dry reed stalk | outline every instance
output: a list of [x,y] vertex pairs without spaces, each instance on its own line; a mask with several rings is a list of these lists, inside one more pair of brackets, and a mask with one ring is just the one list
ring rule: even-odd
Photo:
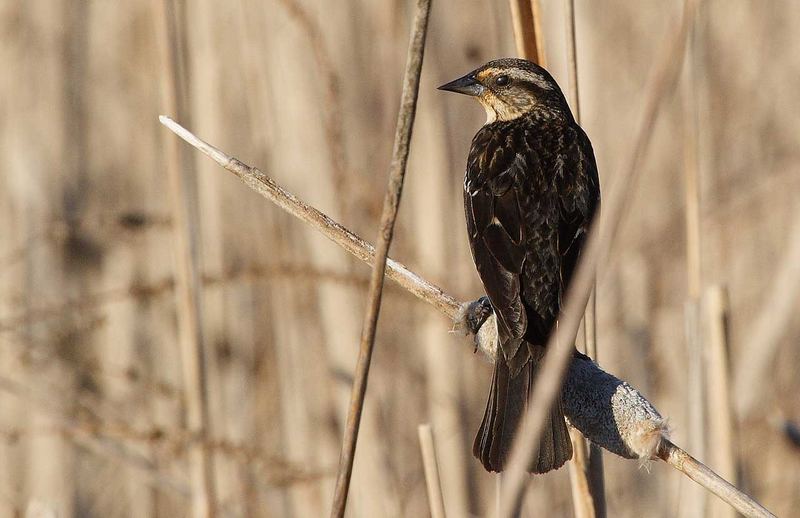
[[[175,261],[175,290],[177,302],[178,337],[181,350],[187,429],[202,440],[190,448],[188,456],[192,494],[192,516],[196,518],[210,518],[216,515],[216,492],[214,476],[213,456],[203,445],[208,436],[210,422],[207,386],[206,361],[203,346],[201,304],[200,296],[199,235],[197,207],[191,201],[193,194],[183,168],[192,159],[183,156],[173,139],[165,139],[166,164],[172,213]],[[157,31],[160,54],[162,101],[165,111],[172,113],[183,113],[179,99],[186,90],[179,68],[178,54],[184,47],[173,0],[155,0],[160,25]]]
[[418,432],[425,476],[429,505],[431,513],[431,518],[445,518],[446,516],[437,460],[432,429],[430,424],[418,425]]
[[[160,116],[159,121],[185,141],[207,155],[221,166],[236,176],[249,187],[287,212],[315,228],[326,237],[365,263],[370,264],[374,263],[375,251],[373,246],[343,226],[315,208],[308,205],[281,187],[271,178],[258,169],[248,165],[205,142],[168,117]],[[432,305],[450,319],[454,318],[461,308],[461,302],[445,292],[441,288],[426,280],[391,258],[387,258],[386,267],[386,276],[414,295]]]
[[565,0],[564,6],[565,10],[565,22],[566,42],[568,69],[568,83],[569,101],[576,121],[580,123],[581,119],[580,98],[579,94],[578,81],[576,31],[575,9],[574,0]]
[[766,518],[776,518],[773,514],[743,493],[734,486],[722,478],[709,468],[667,439],[662,439],[658,453],[658,457],[696,482],[729,504],[743,515],[747,517]]
[[[687,381],[686,402],[688,426],[687,426],[689,446],[695,454],[702,458],[706,458],[705,451],[706,440],[704,412],[705,393],[704,374],[703,342],[701,334],[702,319],[700,299],[690,298],[684,304],[684,325],[687,359]],[[706,495],[695,486],[691,485],[683,489],[679,496],[682,501],[680,505],[681,515],[686,517],[705,516]]]
[[605,261],[618,231],[636,182],[661,102],[670,85],[674,83],[679,71],[686,40],[695,11],[694,6],[695,0],[685,0],[682,18],[675,35],[663,48],[656,62],[656,66],[645,90],[646,98],[641,122],[637,130],[634,145],[606,199],[600,224],[596,219],[589,234],[586,245],[565,301],[557,328],[548,341],[546,354],[526,412],[525,419],[515,441],[506,469],[507,474],[502,501],[503,508],[502,517],[512,516],[520,504],[526,476],[526,468],[536,449],[547,412],[552,402],[559,394],[565,372],[572,354],[574,339],[593,284],[598,263]]
[[698,120],[694,63],[694,38],[690,37],[688,45],[686,68],[686,76],[682,84],[682,90],[684,117],[684,137],[683,141],[684,161],[686,246],[688,288],[689,298],[700,298],[702,285],[701,254],[700,187],[700,177],[698,152]]
[[[541,13],[538,0],[509,0],[511,13],[513,30],[517,52],[520,57],[536,63],[543,67],[547,67],[543,35],[541,24]],[[500,474],[496,484],[498,515],[501,501],[500,496],[504,483],[504,475]]]
[[[626,458],[642,458],[640,453],[652,452],[652,444],[642,449],[634,443],[643,440],[642,436],[628,437],[634,427],[626,425],[624,430],[607,430],[609,426],[620,426],[619,414],[607,405],[616,404],[597,391],[599,386],[614,386],[623,390],[612,389],[621,399],[619,404],[627,406],[628,416],[637,419],[638,413],[651,414],[655,411],[644,399],[623,382],[597,368],[594,364],[577,366],[573,364],[570,381],[574,386],[567,384],[565,394],[578,401],[565,400],[567,416],[574,425],[578,418],[587,418],[587,422],[597,421],[602,430],[593,430],[584,426],[581,430],[587,437],[613,452]],[[353,255],[369,264],[374,253],[373,247],[316,209],[307,205],[283,189],[263,173],[203,141],[187,130],[167,117],[161,116],[160,120],[165,126],[239,178],[244,183],[276,205],[305,222]],[[429,282],[394,261],[387,260],[387,276],[418,297],[451,319],[455,318],[465,305]],[[759,504],[694,459],[688,470],[679,460],[689,456],[673,444],[666,452],[671,454],[658,457],[710,490],[719,491],[718,487],[728,487],[734,495],[716,493],[727,502],[738,507],[763,509]],[[491,361],[496,352],[496,342],[493,351],[480,349]],[[582,405],[589,405],[583,416],[575,416]],[[666,439],[663,435],[655,436],[657,448]],[[654,432],[659,430],[657,421],[638,424],[652,424]],[[760,513],[748,516],[773,516],[764,510]],[[594,395],[596,399],[591,401],[587,395]],[[647,431],[645,439],[652,439]]]
[[384,201],[366,309],[350,404],[346,423],[331,515],[339,518],[344,517],[361,417],[362,413],[381,302],[388,252],[391,243],[404,181],[416,108],[431,0],[417,0],[403,83],[400,111],[398,117],[387,189]]
[[[688,369],[688,385],[686,404],[688,415],[689,445],[694,453],[701,458],[706,458],[706,417],[705,378],[706,372],[703,331],[704,321],[700,297],[702,287],[701,250],[700,190],[698,115],[695,76],[695,40],[693,26],[687,40],[687,48],[684,66],[684,76],[681,85],[683,116],[684,122],[683,157],[685,204],[686,258],[687,263],[688,297],[684,312]],[[680,493],[684,501],[680,507],[682,516],[705,516],[707,503],[706,493],[695,486],[690,486]]]
[[[703,298],[703,314],[707,327],[705,339],[706,388],[708,429],[710,461],[721,476],[729,480],[734,480],[736,475],[736,465],[734,455],[733,424],[730,395],[728,352],[726,325],[727,319],[727,292],[723,286],[715,285],[706,289]],[[733,518],[735,514],[731,508],[714,501],[709,506],[710,517],[718,518]]]
[[542,28],[542,18],[541,8],[539,0],[530,0],[530,9],[532,14],[534,31],[533,36],[535,40],[537,53],[535,53],[537,65],[538,64],[543,67],[547,67],[547,63],[544,38]]
[[589,484],[590,479],[588,474],[589,462],[589,456],[586,439],[577,428],[570,428],[569,431],[573,447],[573,451],[572,462],[569,463],[569,474],[573,505],[573,511],[575,518],[595,518],[595,512],[592,493]]
[[546,67],[546,61],[541,26],[541,15],[538,0],[509,0],[516,48],[518,56]]
[[[601,518],[606,516],[602,451],[592,443],[588,444],[588,453],[586,439],[571,430],[570,434],[572,439],[574,453],[573,462],[569,465],[574,508],[577,516],[596,517]],[[575,7],[574,0],[565,0],[565,17],[569,87],[569,98],[576,121],[580,124],[581,118],[580,100],[578,80]],[[597,362],[596,280],[584,312],[584,341],[586,354]]]

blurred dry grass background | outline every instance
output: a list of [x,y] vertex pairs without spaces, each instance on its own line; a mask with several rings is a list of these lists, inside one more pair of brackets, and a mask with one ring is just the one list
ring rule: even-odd
[[[0,3],[0,309],[0,516],[20,516],[33,501],[66,516],[183,516],[189,513],[187,453],[195,438],[187,433],[176,322],[172,221],[159,112],[162,107],[159,2],[4,0]],[[670,419],[676,441],[690,448],[684,313],[687,290],[683,176],[686,112],[682,96],[690,92],[698,106],[703,285],[727,285],[738,485],[780,516],[791,516],[800,504],[800,451],[782,433],[783,419],[800,420],[798,263],[787,259],[800,234],[800,39],[800,3],[790,1],[710,0],[703,1],[694,43],[693,87],[676,90],[660,117],[641,183],[612,261],[600,277],[598,299],[600,363],[638,387]],[[206,445],[214,456],[220,516],[320,516],[330,504],[369,270],[262,199],[215,165],[190,152],[196,185],[202,280],[203,334],[209,370],[211,436]],[[368,239],[373,239],[381,208],[409,30],[411,2],[289,0],[177,1],[177,19],[187,46],[182,51],[184,125],[216,145],[271,174],[278,182]],[[447,333],[451,323],[388,283],[349,500],[350,516],[416,516],[428,514],[417,424],[432,422],[449,516],[491,516],[494,508],[494,481],[470,455],[471,439],[480,419],[491,373],[461,338]],[[461,183],[470,138],[484,120],[481,108],[435,91],[435,86],[514,49],[507,2],[436,0],[432,15],[408,176],[392,256],[464,300],[481,295],[463,230]],[[652,56],[679,14],[680,2],[577,1],[578,58],[583,123],[594,144],[603,185],[610,183],[631,140]],[[682,503],[691,482],[659,463],[648,473],[633,462],[605,455],[607,504],[611,516],[671,516],[688,511]],[[568,471],[560,470],[531,482],[525,505],[529,516],[571,516]],[[561,1],[541,0],[549,67],[564,88],[567,84]]]

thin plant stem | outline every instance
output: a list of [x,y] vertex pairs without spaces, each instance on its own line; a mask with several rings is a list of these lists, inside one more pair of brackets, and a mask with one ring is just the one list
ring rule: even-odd
[[573,447],[573,456],[569,466],[570,485],[573,503],[573,510],[575,518],[591,518],[595,517],[593,498],[589,484],[588,468],[589,464],[587,442],[584,436],[576,428],[570,428],[569,432]]
[[[734,452],[734,440],[729,371],[727,333],[726,327],[728,299],[726,289],[720,285],[713,285],[705,289],[702,301],[702,312],[707,329],[704,339],[705,344],[706,390],[708,434],[711,439],[707,444],[710,462],[720,473],[723,477],[734,480],[736,475],[736,464]],[[733,518],[735,515],[730,508],[722,505],[718,502],[711,502],[709,512],[716,518]]]
[[431,514],[431,518],[444,518],[446,517],[438,464],[436,456],[433,433],[430,424],[423,424],[418,426],[418,432],[422,457],[430,510]]
[[[279,207],[317,230],[326,237],[363,262],[370,264],[374,263],[375,251],[373,246],[322,212],[299,199],[293,194],[284,189],[271,178],[258,169],[250,166],[202,140],[170,118],[162,115],[159,119],[161,123],[180,137],[236,176],[249,187]],[[386,276],[408,291],[422,300],[432,305],[447,317],[453,319],[463,304],[434,284],[419,276],[397,261],[387,257],[386,266]]]
[[507,476],[504,482],[501,517],[510,517],[519,508],[526,478],[526,469],[535,453],[547,413],[554,399],[559,395],[564,375],[574,348],[574,339],[591,290],[593,286],[598,263],[603,263],[618,232],[636,182],[655,123],[657,112],[666,93],[677,78],[686,40],[694,13],[694,0],[685,0],[683,16],[674,36],[663,49],[656,63],[656,67],[646,90],[646,98],[642,119],[636,134],[633,147],[611,190],[603,209],[602,226],[598,229],[598,218],[592,225],[579,265],[568,290],[566,300],[556,329],[548,341],[545,355],[536,385],[530,398],[523,424],[517,434],[507,466]]
[[[683,147],[685,203],[686,255],[688,290],[688,298],[685,308],[685,324],[688,365],[686,402],[689,417],[690,445],[694,453],[706,459],[706,415],[705,380],[706,372],[705,357],[703,353],[705,341],[702,331],[704,323],[700,300],[702,287],[701,264],[700,178],[698,155],[698,118],[694,62],[696,38],[692,29],[688,37],[683,79],[681,86],[684,118]],[[706,493],[693,486],[681,492],[682,514],[686,516],[705,515],[707,506]]]
[[516,50],[519,56],[542,66],[546,66],[544,48],[541,30],[540,11],[537,0],[509,0],[512,19]]
[[658,452],[658,457],[674,468],[681,472],[729,504],[746,517],[759,518],[775,518],[775,515],[740,491],[734,486],[719,476],[705,465],[668,440],[663,439]]
[[360,347],[345,430],[331,514],[332,517],[340,518],[344,516],[367,385],[369,371],[380,309],[387,260],[402,192],[409,152],[412,129],[415,116],[421,69],[430,10],[431,0],[417,0],[416,8],[404,77],[400,111],[397,124],[388,184],[379,231],[360,343]]
[[[588,444],[581,434],[571,432],[574,453],[573,461],[569,466],[574,508],[577,516],[604,518],[606,513],[602,456],[602,450],[594,444]],[[574,0],[565,0],[565,26],[569,79],[568,88],[571,107],[576,121],[581,124],[581,109],[578,78],[575,8]],[[584,345],[586,354],[597,361],[596,298],[596,280],[584,312]]]
[[[197,518],[213,518],[216,513],[216,490],[215,486],[213,456],[203,445],[208,436],[210,422],[207,377],[207,367],[203,347],[201,303],[200,299],[199,234],[197,209],[191,199],[193,191],[184,173],[184,166],[187,160],[173,141],[165,141],[167,159],[166,168],[169,183],[175,251],[175,291],[177,302],[178,338],[180,344],[186,409],[186,425],[189,432],[202,439],[188,451],[190,477],[192,492],[192,517]],[[179,97],[185,90],[179,67],[179,52],[185,46],[181,45],[175,0],[156,0],[161,25],[158,31],[161,53],[161,73],[163,105],[169,112],[183,113]]]

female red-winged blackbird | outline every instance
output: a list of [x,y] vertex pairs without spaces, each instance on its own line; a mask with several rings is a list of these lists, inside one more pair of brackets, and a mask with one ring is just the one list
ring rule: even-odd
[[[487,111],[487,121],[473,139],[467,163],[464,185],[466,221],[474,262],[496,316],[499,350],[485,414],[472,450],[488,471],[502,471],[527,402],[547,340],[558,318],[560,307],[600,198],[596,164],[590,140],[576,122],[559,87],[547,71],[533,63],[519,59],[494,60],[472,72],[439,88],[476,97]],[[540,442],[538,458],[528,470],[540,474],[558,468],[571,458],[572,450],[560,398],[554,404]]]

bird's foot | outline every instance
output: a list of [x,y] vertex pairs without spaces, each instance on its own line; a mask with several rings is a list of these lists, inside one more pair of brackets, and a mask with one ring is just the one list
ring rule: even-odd
[[453,331],[473,335],[474,353],[479,351],[491,361],[495,360],[497,352],[497,338],[496,323],[494,319],[494,312],[488,298],[484,296],[474,301],[464,304],[454,319]]
[[484,323],[493,313],[493,309],[489,301],[488,297],[484,296],[474,301],[463,304],[460,310],[455,317],[453,331],[459,331],[465,334],[477,335],[481,327]]

